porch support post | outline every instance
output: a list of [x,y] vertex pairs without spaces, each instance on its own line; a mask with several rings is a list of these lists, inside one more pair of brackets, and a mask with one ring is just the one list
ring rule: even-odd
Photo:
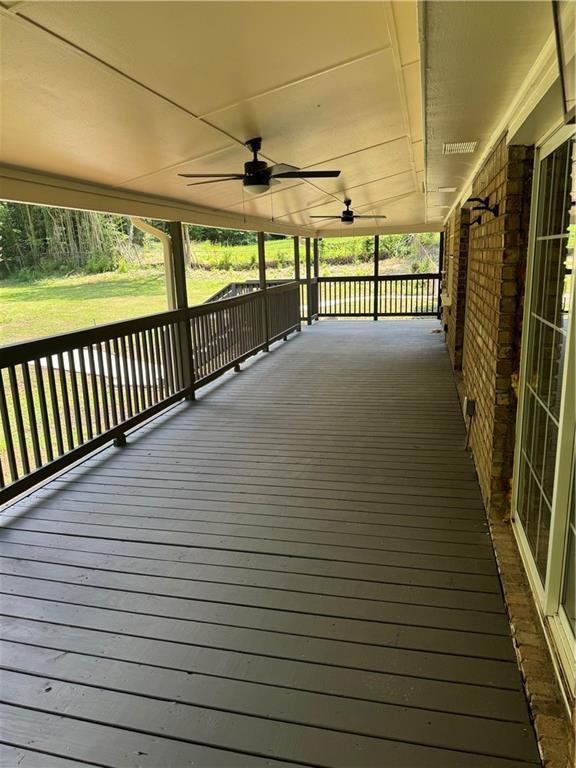
[[[171,241],[171,258],[174,283],[176,309],[186,311],[188,307],[185,267],[185,253],[182,223],[178,221],[173,221],[168,223]],[[194,387],[194,373],[191,328],[189,319],[186,315],[178,324],[178,337],[181,366],[182,383],[186,393],[184,399],[195,400]]]
[[318,320],[319,308],[319,285],[318,281],[319,275],[319,239],[314,237],[313,244],[313,256],[314,276],[314,280],[312,285],[312,289],[314,301],[314,311],[313,315],[314,319]]
[[269,351],[269,330],[268,307],[267,285],[266,272],[266,264],[265,245],[264,232],[260,231],[257,234],[258,254],[259,276],[259,287],[262,294],[262,313],[265,344],[264,350]]
[[298,235],[293,238],[294,250],[294,278],[297,282],[300,280],[300,251],[299,247],[300,243],[300,239]]
[[373,320],[377,322],[379,311],[379,235],[375,235],[374,240],[374,275],[373,298],[374,302],[373,309]]
[[155,237],[161,242],[163,250],[167,304],[169,310],[176,309],[175,287],[174,283],[173,262],[171,256],[171,241],[169,236],[164,232],[158,229],[139,217],[131,216],[130,220],[135,227],[142,231]]
[[305,256],[306,274],[307,316],[306,318],[308,326],[312,324],[312,295],[311,272],[311,256],[310,239],[308,236],[305,240]]
[[[294,278],[298,285],[298,315],[300,321],[302,318],[301,300],[300,275],[300,237],[296,235],[293,239],[294,251]],[[300,325],[297,331],[301,331]]]
[[445,236],[444,230],[440,232],[439,251],[439,265],[438,270],[439,274],[438,287],[437,314],[437,318],[441,320],[442,314],[442,285],[444,265],[444,258]]

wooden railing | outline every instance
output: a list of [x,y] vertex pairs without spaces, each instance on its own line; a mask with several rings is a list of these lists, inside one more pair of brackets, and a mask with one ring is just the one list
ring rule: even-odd
[[[320,277],[309,282],[304,279],[300,280],[300,304],[302,320],[311,320],[320,317],[370,317],[419,316],[438,316],[440,309],[440,273],[424,273],[407,275]],[[245,295],[258,289],[258,281],[252,281],[230,283],[206,301],[211,302],[227,297]],[[282,280],[267,281],[268,287],[284,284]]]
[[[231,298],[247,294],[259,290],[259,280],[248,280],[244,282],[233,282],[228,284],[207,299],[205,303],[210,303],[227,298]],[[307,319],[305,314],[307,299],[307,295],[306,280],[300,279],[300,296],[301,318],[303,320]],[[268,280],[266,284],[268,288],[286,284],[288,282],[295,282],[281,279],[276,279],[272,280]]]
[[230,299],[7,346],[0,349],[0,421],[4,448],[0,450],[0,504],[10,499],[110,441],[123,445],[127,431],[179,400],[194,397],[194,391],[300,327],[298,283],[290,282]]
[[435,273],[408,275],[391,275],[376,277],[318,277],[318,317],[372,317],[417,316],[437,316],[439,308],[440,275]]

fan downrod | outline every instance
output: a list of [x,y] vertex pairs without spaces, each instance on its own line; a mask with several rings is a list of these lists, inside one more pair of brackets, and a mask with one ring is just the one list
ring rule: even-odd
[[257,153],[261,150],[262,142],[262,137],[257,137],[250,139],[245,142],[245,146],[247,146],[254,155],[254,160],[257,160]]

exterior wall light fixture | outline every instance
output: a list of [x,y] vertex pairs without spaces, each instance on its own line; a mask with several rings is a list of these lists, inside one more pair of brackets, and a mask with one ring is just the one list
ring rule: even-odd
[[490,212],[495,217],[497,217],[499,213],[499,204],[495,202],[494,206],[490,206],[489,202],[489,197],[484,198],[472,197],[468,198],[467,202],[475,202],[480,204],[475,206],[471,209],[484,212]]

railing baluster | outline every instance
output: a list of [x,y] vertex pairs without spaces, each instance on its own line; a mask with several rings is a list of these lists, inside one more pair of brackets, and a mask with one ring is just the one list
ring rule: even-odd
[[80,373],[80,377],[83,403],[84,407],[85,423],[88,439],[93,439],[93,429],[91,407],[89,395],[88,384],[85,361],[85,351],[82,346],[78,351],[79,355]]
[[146,333],[145,331],[137,335],[137,344],[139,357],[141,361],[141,369],[143,392],[143,401],[148,408],[152,405],[152,392],[150,382],[150,372],[147,345]]
[[128,359],[129,373],[132,384],[131,391],[133,402],[134,414],[140,413],[140,403],[139,382],[137,364],[134,347],[133,336],[134,335],[130,334],[126,337],[126,344],[128,352]]
[[118,415],[116,402],[115,377],[114,367],[110,345],[110,341],[106,340],[104,343],[104,351],[106,363],[106,379],[108,386],[109,399],[111,423],[115,427],[118,423]]
[[143,368],[142,353],[138,333],[134,333],[131,337],[131,346],[134,353],[133,364],[136,375],[136,386],[138,393],[138,412],[145,410],[146,406],[145,392],[143,374]]
[[130,373],[127,346],[125,336],[121,336],[119,340],[121,357],[120,358],[122,372],[122,376],[124,388],[124,395],[126,403],[126,410],[129,418],[130,417],[134,416],[132,387],[134,382],[131,378]]
[[70,405],[64,358],[63,353],[58,353],[57,357],[58,363],[59,379],[65,427],[67,443],[69,452],[74,448],[74,439],[70,409]]
[[100,400],[98,390],[97,370],[96,369],[94,354],[92,344],[87,347],[88,360],[90,373],[90,385],[92,396],[93,409],[94,413],[95,431],[97,435],[102,433],[102,427],[100,409]]
[[60,411],[55,378],[52,356],[50,354],[47,358],[47,368],[48,384],[51,403],[52,417],[56,438],[56,445],[58,456],[62,456],[65,452],[62,432]]
[[105,369],[101,343],[96,343],[96,362],[98,370],[98,376],[100,387],[100,401],[102,409],[102,415],[104,422],[104,428],[107,432],[110,428],[110,414],[106,383],[106,373]]
[[34,360],[34,366],[36,378],[40,410],[43,430],[45,449],[47,455],[48,461],[52,461],[54,458],[52,444],[50,423],[48,413],[45,388],[43,378],[42,368],[39,360]]
[[171,351],[169,339],[169,333],[166,326],[163,326],[161,330],[162,348],[163,357],[167,380],[167,392],[169,396],[174,393],[174,386]]
[[173,324],[168,326],[172,351],[174,359],[174,373],[175,391],[179,391],[183,389],[183,382],[184,378],[183,373],[183,361],[181,357],[181,348],[176,333],[176,328]]
[[115,358],[114,363],[115,376],[118,399],[120,422],[126,421],[126,411],[124,399],[124,367],[121,360],[121,348],[118,337],[112,340],[112,345],[113,353]]
[[28,417],[34,460],[36,468],[40,467],[43,463],[42,456],[38,434],[38,430],[34,400],[32,390],[31,381],[28,362],[21,365],[26,404],[28,413]]
[[153,330],[148,329],[145,333],[145,338],[148,350],[150,365],[150,374],[151,392],[152,402],[156,404],[159,400],[158,385],[158,379],[153,339]]
[[17,377],[14,367],[10,366],[8,369],[8,373],[14,414],[16,425],[22,466],[25,474],[29,474],[30,470],[30,466],[26,442],[26,438],[19,393]]
[[74,413],[74,425],[76,429],[77,439],[77,443],[81,444],[84,443],[84,432],[81,413],[80,400],[76,366],[76,362],[78,350],[72,350],[67,353],[68,364],[70,375]]
[[165,397],[165,375],[163,367],[163,363],[162,350],[160,342],[160,333],[159,328],[155,327],[153,331],[154,352],[157,369],[157,376],[159,395],[162,401]]
[[8,461],[8,465],[10,472],[12,482],[16,481],[19,476],[10,421],[5,389],[3,371],[0,369],[0,419],[2,423],[5,444]]

